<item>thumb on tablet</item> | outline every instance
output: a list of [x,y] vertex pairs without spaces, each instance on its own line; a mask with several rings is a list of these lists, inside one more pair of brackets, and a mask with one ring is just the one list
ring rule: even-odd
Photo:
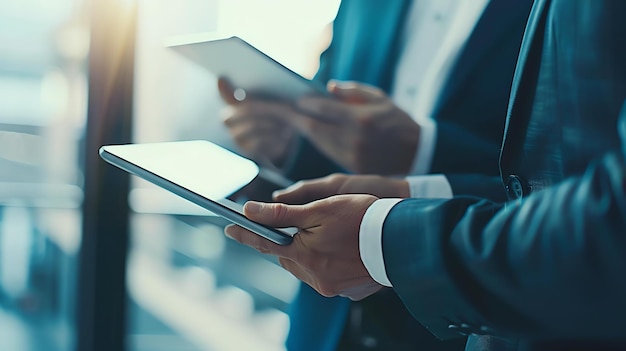
[[224,102],[230,105],[235,104],[239,102],[235,97],[235,89],[227,78],[219,77],[217,81],[218,90],[220,95]]
[[305,228],[307,227],[306,223],[307,217],[305,214],[305,207],[297,205],[289,205],[281,203],[266,203],[251,201],[247,201],[244,206],[244,215],[250,219],[273,227],[294,227]]

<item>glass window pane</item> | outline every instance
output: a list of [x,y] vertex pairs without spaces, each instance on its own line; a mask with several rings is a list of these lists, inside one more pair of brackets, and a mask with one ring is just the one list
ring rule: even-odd
[[[272,259],[225,238],[219,220],[209,218],[182,205],[174,209],[176,202],[166,192],[134,178],[131,193],[132,224],[131,231],[132,240],[128,266],[128,294],[131,302],[129,340],[130,350],[282,350],[289,325],[286,310],[296,291],[298,282]],[[320,52],[327,41],[325,29],[334,16],[338,5],[338,0],[329,0],[310,2],[287,0],[258,1],[254,0],[185,0],[179,1],[145,0],[140,2],[136,60],[134,142],[144,142],[207,139],[237,151],[219,115],[222,104],[216,89],[216,78],[206,70],[164,47],[164,42],[172,37],[216,31],[240,36],[288,67],[309,78],[316,72]]]
[[88,23],[83,0],[10,0],[0,2],[0,329],[5,337],[0,338],[0,350],[73,350],[75,339],[74,316],[75,312],[77,257],[80,245],[81,205],[83,193],[80,160],[81,137],[84,132],[87,90],[86,63],[89,45]]

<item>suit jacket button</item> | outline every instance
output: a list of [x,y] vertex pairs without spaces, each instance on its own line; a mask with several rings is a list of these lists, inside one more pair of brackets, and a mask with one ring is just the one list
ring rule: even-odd
[[494,334],[495,331],[492,329],[486,326],[481,326],[479,329],[480,333],[476,333],[479,334],[483,335],[488,334]]
[[516,175],[509,175],[507,181],[506,188],[508,197],[511,199],[519,199],[524,196],[528,195],[529,191],[528,187],[524,183],[520,177]]

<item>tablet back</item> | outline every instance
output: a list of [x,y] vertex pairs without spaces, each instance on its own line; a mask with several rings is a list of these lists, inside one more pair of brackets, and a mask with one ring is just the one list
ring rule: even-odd
[[247,95],[253,94],[268,98],[275,98],[287,100],[293,100],[305,94],[317,94],[328,95],[323,85],[305,78],[297,74],[238,37],[234,36],[227,38],[190,42],[180,42],[166,44],[169,48],[207,69],[217,77],[226,77],[233,86],[244,90]]

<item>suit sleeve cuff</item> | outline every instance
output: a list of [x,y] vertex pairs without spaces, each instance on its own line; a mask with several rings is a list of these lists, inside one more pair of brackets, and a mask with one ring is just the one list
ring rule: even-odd
[[446,176],[441,174],[435,175],[409,176],[405,178],[409,185],[410,195],[413,198],[439,198],[448,199],[453,197],[453,193],[451,185]]
[[384,263],[382,245],[382,234],[383,224],[388,213],[401,199],[380,199],[373,203],[367,210],[361,223],[359,237],[359,247],[361,259],[369,274],[375,281],[384,286],[391,287],[392,285],[387,275]]
[[432,118],[425,118],[420,121],[420,135],[417,149],[410,174],[415,175],[427,174],[430,170],[434,153],[434,149],[436,144],[437,124]]

